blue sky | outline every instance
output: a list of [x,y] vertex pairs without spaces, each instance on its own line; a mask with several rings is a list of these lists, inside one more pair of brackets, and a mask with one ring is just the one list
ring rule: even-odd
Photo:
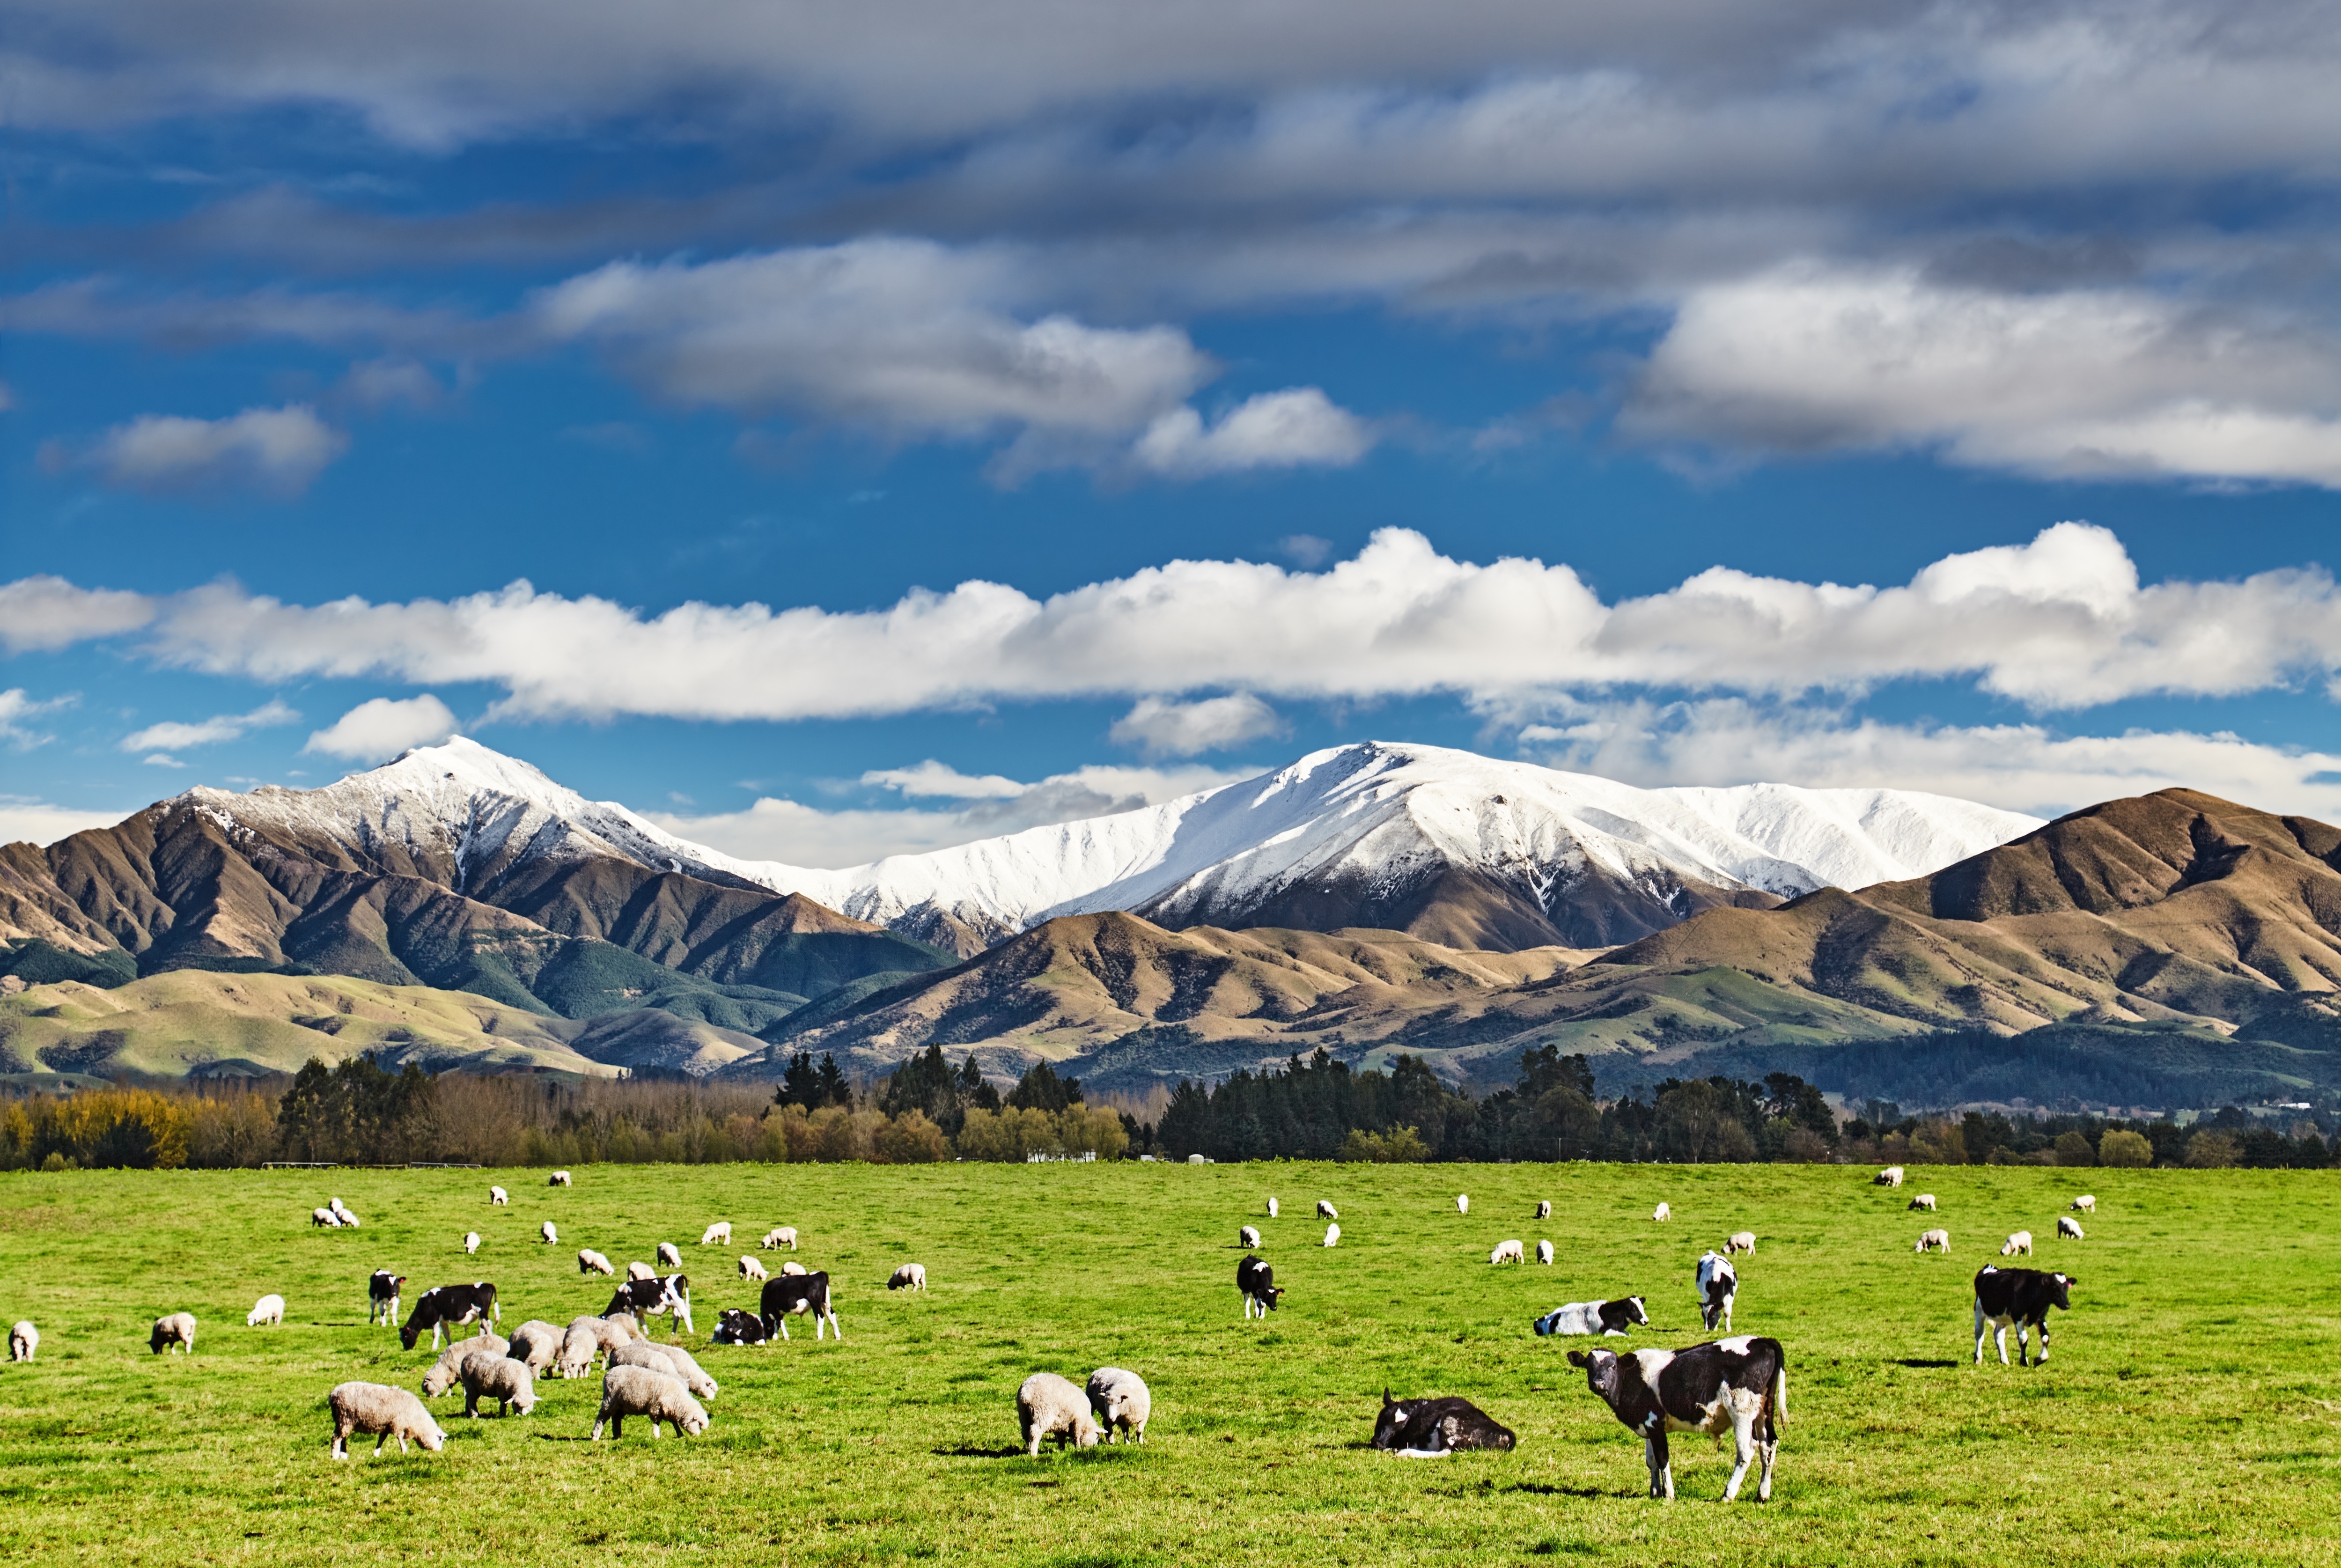
[[2044,811],[2172,784],[2341,818],[2341,600],[2326,573],[2341,479],[2341,352],[2334,310],[2341,26],[2328,7],[1662,5],[1220,4],[1142,12],[1027,0],[966,5],[399,4],[343,11],[275,0],[1,2],[12,103],[10,265],[0,295],[0,837],[47,840],[194,784],[316,784],[457,728],[733,852],[829,865],[1172,794],[1350,739],[1417,739],[1661,783],[1892,784]]

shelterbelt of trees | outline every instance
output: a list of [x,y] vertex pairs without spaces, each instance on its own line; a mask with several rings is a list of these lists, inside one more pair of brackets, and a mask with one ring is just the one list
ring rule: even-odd
[[932,1045],[863,1093],[826,1056],[795,1055],[778,1085],[429,1075],[412,1065],[393,1074],[364,1054],[269,1083],[154,1088],[124,1085],[19,1094],[0,1106],[0,1169],[241,1167],[277,1159],[377,1164],[443,1161],[508,1165],[633,1163],[1020,1161],[1055,1158],[1307,1159],[1380,1163],[1593,1160],[1615,1162],[2118,1164],[2323,1168],[2341,1164],[2341,1139],[2329,1111],[2293,1116],[2280,1125],[2232,1106],[2190,1125],[2077,1115],[1915,1114],[1874,1099],[1847,1119],[1808,1082],[1781,1072],[1753,1083],[1723,1076],[1663,1081],[1643,1093],[1599,1099],[1588,1061],[1548,1046],[1524,1054],[1515,1084],[1479,1098],[1444,1084],[1420,1059],[1401,1054],[1389,1071],[1356,1070],[1324,1053],[1210,1085],[1189,1080],[1147,1104],[1091,1104],[1078,1081],[1037,1064],[1004,1095],[971,1059],[955,1068]]

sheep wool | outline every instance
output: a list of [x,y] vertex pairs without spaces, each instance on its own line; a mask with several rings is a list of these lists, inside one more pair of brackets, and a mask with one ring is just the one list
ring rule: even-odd
[[150,1333],[150,1348],[154,1353],[161,1354],[174,1349],[192,1354],[198,1322],[192,1313],[179,1312],[156,1319]]
[[563,1327],[540,1320],[530,1320],[516,1327],[507,1352],[509,1357],[528,1366],[533,1376],[543,1374],[556,1363],[564,1337]]
[[479,1401],[485,1396],[498,1400],[501,1414],[508,1415],[516,1408],[523,1416],[529,1414],[536,1404],[533,1375],[525,1363],[507,1357],[475,1355],[462,1363],[461,1376],[466,1397],[463,1414],[476,1419]]
[[36,1327],[30,1320],[20,1320],[12,1326],[9,1338],[10,1358],[12,1362],[30,1362],[34,1360],[39,1344],[40,1335]]
[[1036,1373],[1026,1379],[1018,1390],[1017,1403],[1020,1429],[1030,1456],[1037,1457],[1043,1439],[1055,1438],[1061,1447],[1067,1441],[1082,1449],[1096,1445],[1101,1434],[1085,1393],[1062,1376],[1049,1373]]
[[360,1433],[378,1435],[374,1453],[378,1455],[384,1442],[394,1437],[403,1453],[410,1437],[427,1452],[439,1452],[443,1444],[443,1433],[423,1403],[413,1393],[388,1385],[355,1381],[336,1385],[327,1396],[334,1421],[334,1437],[330,1451],[333,1459],[346,1459],[348,1437]]
[[623,1437],[623,1420],[629,1415],[643,1417],[650,1422],[654,1438],[662,1422],[673,1427],[678,1435],[697,1435],[706,1431],[710,1423],[705,1411],[694,1401],[681,1379],[643,1367],[620,1365],[610,1369],[604,1375],[603,1402],[589,1436],[598,1442],[606,1425],[613,1438]]
[[461,1381],[463,1368],[475,1355],[493,1359],[507,1357],[510,1348],[510,1343],[492,1333],[484,1333],[473,1338],[450,1343],[421,1381],[421,1390],[425,1398],[442,1397]]
[[1142,1444],[1151,1412],[1151,1390],[1138,1374],[1124,1369],[1103,1366],[1091,1373],[1085,1391],[1092,1413],[1111,1443],[1121,1435]]
[[269,1293],[259,1298],[247,1315],[247,1327],[254,1327],[264,1323],[273,1326],[281,1326],[286,1305],[282,1294]]

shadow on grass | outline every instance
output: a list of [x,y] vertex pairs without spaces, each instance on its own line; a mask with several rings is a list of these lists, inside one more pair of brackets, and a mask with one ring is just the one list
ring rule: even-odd
[[1960,1363],[1953,1359],[1903,1358],[1894,1361],[1892,1364],[1916,1369],[1943,1369],[1956,1367]]
[[1026,1450],[1019,1444],[1001,1447],[982,1447],[971,1445],[960,1445],[955,1447],[938,1448],[931,1451],[934,1455],[944,1457],[1004,1458],[1025,1455]]

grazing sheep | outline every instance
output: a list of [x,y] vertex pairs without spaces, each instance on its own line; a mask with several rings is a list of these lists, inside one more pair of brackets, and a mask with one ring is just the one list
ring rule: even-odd
[[336,1196],[329,1199],[329,1208],[338,1215],[347,1218],[349,1212],[343,1201]]
[[1547,1239],[1539,1241],[1535,1250],[1537,1261],[1539,1264],[1550,1265],[1555,1262],[1555,1248],[1551,1241]]
[[744,1280],[761,1282],[770,1277],[767,1269],[752,1254],[742,1254],[739,1259],[739,1272]]
[[379,1434],[374,1454],[379,1455],[384,1442],[395,1437],[403,1454],[410,1436],[426,1452],[440,1452],[443,1443],[443,1433],[417,1396],[403,1389],[368,1382],[354,1381],[336,1385],[328,1394],[329,1404],[334,1419],[334,1437],[330,1451],[333,1459],[346,1459],[348,1437],[359,1433]]
[[1266,1201],[1266,1209],[1267,1216],[1272,1219],[1278,1217],[1279,1210],[1279,1203],[1277,1198],[1270,1196]]
[[1491,1265],[1498,1265],[1508,1262],[1524,1263],[1526,1260],[1525,1249],[1522,1242],[1518,1239],[1508,1239],[1501,1242],[1491,1251],[1490,1261]]
[[802,1263],[792,1260],[783,1262],[781,1268],[782,1276],[804,1275],[808,1271]]
[[2069,1206],[2072,1211],[2094,1213],[2097,1201],[2094,1194],[2083,1194],[2074,1198]]
[[286,1304],[284,1296],[276,1293],[267,1293],[259,1298],[247,1315],[247,1327],[255,1327],[264,1323],[272,1326],[281,1326]]
[[1908,1211],[1936,1212],[1938,1205],[1936,1195],[1930,1193],[1922,1193],[1912,1197],[1907,1206]]
[[509,1205],[509,1197],[505,1189],[500,1185],[492,1185],[490,1192],[490,1202],[492,1205]]
[[2059,1239],[2085,1240],[2083,1228],[2068,1214],[2059,1216],[2057,1223],[2057,1232]]
[[610,1353],[609,1367],[639,1367],[677,1378],[695,1396],[711,1399],[720,1391],[717,1383],[682,1348],[641,1343],[628,1344]]
[[532,1413],[537,1402],[531,1368],[521,1360],[474,1355],[463,1363],[460,1374],[465,1395],[464,1415],[478,1418],[478,1403],[483,1396],[498,1400],[500,1415],[509,1415],[515,1407],[523,1417]]
[[573,1185],[571,1174],[567,1170],[553,1172],[548,1180],[548,1186],[568,1187]]
[[1468,1215],[1469,1204],[1468,1194],[1459,1194],[1456,1199],[1456,1205],[1459,1214]]
[[1030,1456],[1037,1457],[1043,1439],[1055,1437],[1061,1447],[1068,1440],[1081,1449],[1096,1445],[1101,1435],[1085,1392],[1057,1373],[1037,1373],[1025,1379],[1017,1393],[1019,1425]]
[[590,1249],[581,1249],[576,1256],[581,1274],[594,1273],[605,1275],[613,1275],[615,1272],[611,1261],[603,1254]]
[[650,1264],[637,1260],[629,1263],[626,1278],[631,1282],[656,1279],[657,1275],[655,1269]]
[[197,1326],[196,1317],[190,1313],[179,1312],[158,1318],[154,1323],[150,1334],[150,1350],[161,1355],[174,1348],[191,1355]]
[[1723,1249],[1726,1257],[1743,1253],[1752,1255],[1756,1248],[1756,1237],[1753,1232],[1742,1231],[1728,1237]]
[[339,1228],[342,1223],[339,1214],[330,1208],[316,1208],[312,1211],[312,1220],[313,1227],[324,1228]]
[[1115,1442],[1120,1435],[1126,1435],[1130,1440],[1142,1444],[1151,1412],[1151,1390],[1137,1373],[1116,1367],[1102,1367],[1092,1373],[1084,1389],[1093,1414],[1108,1443]]
[[481,1243],[482,1238],[477,1232],[467,1232],[463,1238],[463,1247],[467,1255],[475,1253]]
[[681,1379],[643,1367],[619,1365],[604,1373],[603,1399],[590,1437],[598,1442],[606,1425],[614,1439],[623,1437],[623,1422],[628,1415],[647,1418],[655,1439],[662,1421],[672,1426],[678,1435],[697,1435],[708,1430],[709,1418]]
[[769,1230],[759,1245],[766,1250],[783,1246],[794,1252],[798,1245],[798,1235],[794,1227],[778,1226]]
[[419,1385],[423,1397],[435,1399],[446,1393],[461,1381],[463,1368],[473,1356],[503,1358],[509,1355],[510,1343],[493,1334],[484,1333],[471,1339],[451,1343],[423,1377]]
[[1248,1225],[1240,1227],[1239,1244],[1248,1250],[1256,1249],[1260,1245],[1260,1233],[1257,1228]]
[[657,1244],[654,1253],[659,1264],[667,1268],[679,1270],[683,1265],[679,1250],[674,1244],[662,1242]]
[[1873,1179],[1873,1184],[1899,1189],[1905,1178],[1905,1169],[1899,1165],[1882,1168]]
[[1552,1213],[1552,1205],[1549,1200],[1541,1200],[1538,1203],[1535,1213],[1535,1217],[1539,1220],[1549,1218]]
[[622,1332],[632,1341],[647,1341],[649,1336],[643,1330],[637,1318],[631,1313],[623,1311],[604,1313],[600,1321]]
[[1670,1220],[1670,1205],[1665,1202],[1659,1202],[1652,1213],[1652,1222],[1663,1223]]
[[587,1321],[582,1319],[563,1331],[554,1362],[555,1372],[563,1378],[575,1378],[589,1375],[597,1356],[603,1350],[602,1339],[591,1329],[582,1325]]
[[557,1363],[565,1334],[563,1327],[542,1320],[530,1320],[518,1326],[512,1337],[507,1352],[510,1357],[527,1365],[533,1376],[543,1374]]
[[2018,1254],[2032,1255],[2034,1239],[2030,1231],[2019,1231],[2010,1234],[1999,1252],[2001,1256],[2009,1256]]
[[1329,1223],[1321,1245],[1327,1248],[1336,1246],[1340,1239],[1340,1226],[1337,1223]]
[[[568,1326],[570,1333],[583,1333],[593,1338],[595,1352],[613,1353],[625,1346],[643,1340],[631,1321],[622,1323],[606,1317],[586,1315],[573,1319]],[[569,1346],[564,1338],[564,1356]]]
[[540,1240],[543,1244],[557,1244],[558,1241],[557,1228],[553,1221],[547,1220],[541,1224]]
[[890,1291],[901,1289],[923,1292],[927,1289],[926,1272],[922,1264],[915,1263],[908,1263],[898,1266],[890,1278],[887,1286]]
[[1930,1251],[1948,1253],[1950,1239],[1948,1231],[1943,1229],[1931,1229],[1922,1233],[1914,1248],[1915,1253],[1922,1253]]
[[728,1245],[731,1240],[732,1227],[729,1222],[719,1221],[710,1224],[702,1233],[700,1244],[704,1245],[720,1243]]
[[1319,1200],[1316,1204],[1316,1212],[1319,1216],[1332,1220],[1338,1220],[1338,1213],[1334,1206],[1330,1201]]
[[10,1358],[11,1362],[28,1363],[34,1360],[39,1344],[40,1335],[36,1326],[28,1320],[19,1320],[11,1329],[9,1338]]

